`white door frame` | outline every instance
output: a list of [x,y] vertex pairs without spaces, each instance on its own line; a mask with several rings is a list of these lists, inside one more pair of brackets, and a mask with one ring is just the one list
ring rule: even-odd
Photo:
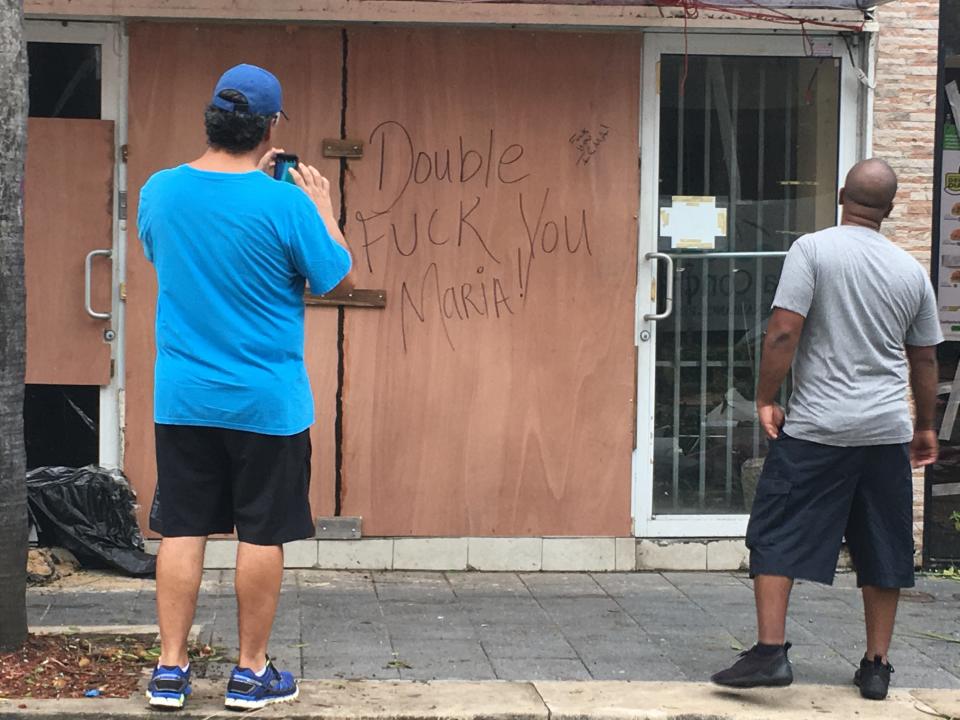
[[[635,341],[638,347],[638,378],[637,447],[633,456],[632,507],[634,534],[639,537],[741,537],[746,533],[747,514],[655,515],[653,511],[653,491],[656,322],[645,321],[643,315],[656,312],[657,278],[655,263],[644,259],[647,253],[657,251],[658,224],[659,122],[660,111],[659,64],[663,54],[805,57],[809,50],[800,34],[703,34],[647,33],[644,39],[641,98],[641,202],[639,234]],[[814,35],[820,51],[839,59],[841,64],[838,178],[838,188],[849,168],[866,155],[872,117],[865,87],[858,78],[848,47],[840,35]],[[867,43],[859,42],[852,52],[858,63],[868,55],[862,50]]]
[[101,466],[112,468],[122,468],[122,429],[124,385],[124,355],[125,305],[121,297],[126,275],[126,221],[121,213],[121,200],[125,202],[126,180],[126,166],[120,149],[127,143],[127,38],[122,25],[115,23],[41,21],[28,19],[24,22],[27,42],[53,42],[101,45],[101,119],[114,121],[115,131],[115,151],[112,255],[112,319],[110,325],[116,335],[110,344],[113,374],[109,385],[101,386],[99,402],[99,438],[98,461]]

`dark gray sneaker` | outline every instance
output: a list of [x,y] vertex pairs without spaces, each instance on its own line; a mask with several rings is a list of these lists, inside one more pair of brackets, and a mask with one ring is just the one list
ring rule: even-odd
[[889,663],[883,663],[880,656],[875,656],[872,661],[865,657],[861,660],[860,667],[855,673],[854,682],[860,689],[861,696],[866,699],[877,700],[882,700],[887,697],[891,674],[895,671]]
[[750,649],[741,653],[737,662],[731,667],[713,675],[711,681],[716,684],[728,687],[741,688],[768,687],[784,687],[792,684],[793,678],[791,663],[786,655],[791,646],[789,642],[773,652],[768,654],[759,649],[757,645]]

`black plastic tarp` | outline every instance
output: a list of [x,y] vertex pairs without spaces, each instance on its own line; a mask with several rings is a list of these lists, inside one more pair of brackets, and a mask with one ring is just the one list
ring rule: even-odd
[[27,473],[28,504],[31,519],[36,528],[39,545],[63,547],[72,552],[84,567],[114,569],[133,576],[151,576],[155,574],[156,558],[144,552],[144,542],[135,516],[136,500],[134,492],[122,472],[89,466],[84,468],[40,467]]

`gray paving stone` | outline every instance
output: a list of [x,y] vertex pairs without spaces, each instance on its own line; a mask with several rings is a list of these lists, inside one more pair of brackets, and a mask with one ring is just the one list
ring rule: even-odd
[[609,623],[585,622],[581,624],[572,623],[561,625],[560,630],[565,638],[575,647],[586,645],[601,641],[611,637],[617,637],[620,642],[627,644],[643,641],[649,637],[648,633],[636,625],[613,625]]
[[613,597],[633,596],[640,592],[653,593],[675,593],[677,588],[659,573],[641,572],[643,573],[624,573],[594,574],[592,576],[595,582],[607,593]]
[[497,679],[514,681],[581,680],[590,680],[592,676],[581,661],[563,658],[557,659],[533,659],[499,658],[491,659]]
[[553,641],[565,641],[561,628],[552,623],[550,624],[527,625],[513,624],[509,625],[497,624],[475,626],[474,630],[477,638],[484,643],[521,646]]
[[399,670],[370,658],[351,659],[347,660],[334,658],[304,661],[303,678],[308,679],[361,679],[384,680],[396,680],[400,678]]
[[[702,680],[736,660],[737,649],[753,645],[756,634],[751,582],[738,573],[627,573],[613,574],[541,573],[368,573],[301,570],[287,573],[270,651],[306,678],[441,679],[580,680]],[[834,587],[798,581],[793,594],[788,629],[798,683],[820,682],[847,686],[864,649],[862,602],[852,573],[839,574]],[[960,583],[919,576],[915,598],[902,602],[891,657],[898,670],[893,682],[900,687],[960,687],[960,646],[925,634],[933,632],[960,640]],[[32,590],[27,593],[29,621],[48,625],[129,624],[155,621],[153,586],[140,584],[135,591]],[[235,653],[237,644],[236,608],[231,571],[205,572],[196,621],[204,626],[202,638]],[[396,667],[396,659],[411,667]]]
[[574,659],[578,657],[577,652],[571,644],[561,636],[555,635],[540,635],[506,638],[482,641],[482,646],[487,655],[492,658],[511,659],[561,658],[566,659]]
[[486,598],[484,599],[461,603],[465,616],[476,625],[521,625],[542,624],[552,622],[548,613],[544,610],[533,600],[522,602],[504,602],[499,607],[495,598]]
[[663,572],[664,579],[679,588],[713,587],[742,588],[743,584],[739,578],[729,573],[691,572]]
[[410,667],[399,667],[401,678],[416,680],[453,679],[466,680],[484,680],[495,679],[494,669],[479,642],[461,641],[396,641],[394,651],[397,658]]
[[346,658],[357,659],[368,655],[378,661],[385,659],[389,661],[393,648],[389,638],[377,639],[366,638],[362,639],[355,638],[347,640],[324,640],[314,637],[309,637],[298,643],[303,657],[312,660],[321,660],[325,658],[339,659]]
[[386,623],[379,621],[365,621],[331,623],[303,618],[301,629],[301,639],[307,642],[311,641],[328,642],[334,641],[351,642],[362,644],[371,643],[378,643],[389,640],[389,631]]
[[638,653],[634,651],[627,651],[611,655],[586,655],[581,659],[594,680],[666,680],[678,681],[684,679],[683,672],[663,653]]
[[444,581],[442,584],[436,584],[422,585],[418,584],[409,586],[397,583],[386,583],[377,585],[377,596],[381,602],[420,602],[436,603],[453,602],[457,599],[453,589]]
[[920,652],[926,660],[924,665],[930,667],[938,667],[955,676],[960,677],[960,647],[953,643],[931,641],[920,641],[913,638],[904,638],[900,635],[895,634],[890,653],[891,658],[895,666],[900,666],[900,653],[906,648]]
[[612,660],[608,662],[600,661],[586,663],[593,680],[608,681],[654,681],[661,682],[668,681],[673,682],[686,680],[683,674],[674,666],[662,663],[648,663],[634,664],[626,663],[622,660]]
[[375,595],[376,591],[374,580],[370,573],[358,571],[293,570],[301,591],[315,590],[325,593],[340,594]]
[[[28,593],[28,609],[30,621],[35,617],[44,625],[78,625],[141,624],[136,612],[136,607],[139,592],[62,592],[54,594],[50,593],[33,597]],[[43,621],[38,619],[43,615]]]
[[436,608],[399,611],[395,608],[384,608],[384,623],[391,638],[410,638],[428,640],[443,640],[476,639],[475,627],[466,616],[454,606]]
[[548,597],[602,597],[607,594],[590,573],[522,573],[519,577],[532,596],[543,598]]
[[[949,665],[938,661],[930,656],[928,646],[921,649],[895,640],[891,647],[889,657],[896,670],[894,677],[897,684],[903,687],[959,687],[956,683],[960,683],[960,679],[950,673]],[[956,667],[957,657],[960,653],[960,646],[953,645],[953,653],[954,667]],[[857,656],[858,662],[862,652],[862,646]]]
[[675,681],[684,679],[681,670],[669,659],[668,650],[653,643],[640,643],[621,648],[613,643],[608,643],[581,650],[581,658],[594,680],[620,680]]
[[528,588],[515,573],[498,573],[494,574],[469,572],[451,572],[446,574],[447,579],[455,594],[462,600],[475,597],[502,598],[519,596],[529,598],[530,594]]
[[496,680],[497,678],[490,663],[486,661],[479,661],[448,659],[438,659],[433,661],[421,662],[409,669],[401,668],[400,673],[401,679],[422,681],[437,680],[468,680],[472,681],[487,680]]

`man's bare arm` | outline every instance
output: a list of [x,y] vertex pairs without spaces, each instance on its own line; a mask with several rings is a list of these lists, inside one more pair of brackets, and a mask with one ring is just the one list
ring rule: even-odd
[[781,387],[786,378],[791,366],[805,321],[804,317],[796,313],[779,308],[775,308],[768,324],[767,332],[764,341],[761,361],[759,382],[757,390],[757,403],[774,404]]
[[337,221],[332,215],[326,216],[321,212],[321,217],[329,233],[334,240],[344,248],[351,257],[351,268],[346,276],[331,290],[326,294],[336,296],[346,294],[353,290],[355,286],[355,266],[352,253],[340,229]]
[[763,347],[758,385],[756,393],[756,403],[760,422],[769,438],[776,439],[784,421],[783,410],[776,404],[776,399],[790,369],[804,324],[805,318],[797,313],[779,308],[775,308],[769,321]]
[[936,461],[938,454],[938,440],[935,425],[936,402],[939,373],[936,351],[936,346],[914,346],[906,345],[906,352],[910,367],[910,383],[914,398],[916,415],[913,441],[911,445],[911,458],[914,465],[918,467],[930,464]]
[[[296,184],[304,190],[315,204],[326,229],[333,240],[346,250],[353,260],[352,253],[339,227],[332,205],[329,181],[313,166],[302,164],[297,168],[289,171]],[[348,293],[355,288],[355,274],[353,268],[356,264],[351,261],[351,269],[341,282],[326,294],[335,296]]]

